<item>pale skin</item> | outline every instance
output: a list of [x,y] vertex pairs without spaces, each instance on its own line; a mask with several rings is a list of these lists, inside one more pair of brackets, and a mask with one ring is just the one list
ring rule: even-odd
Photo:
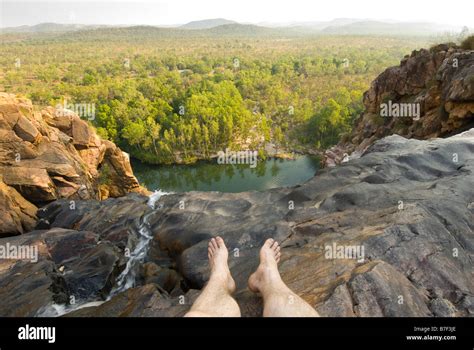
[[[272,239],[267,239],[260,251],[260,263],[257,269],[250,277],[248,281],[248,286],[251,291],[262,296],[264,306],[263,317],[319,317],[315,309],[289,289],[283,281],[278,270],[278,263],[281,257],[280,247],[278,243]],[[240,317],[241,313],[238,305],[232,296],[236,287],[228,266],[228,250],[222,237],[211,238],[208,247],[208,255],[211,272],[209,281],[185,317]]]

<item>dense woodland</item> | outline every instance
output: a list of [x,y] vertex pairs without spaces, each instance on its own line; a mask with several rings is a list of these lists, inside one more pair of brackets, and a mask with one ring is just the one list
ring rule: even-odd
[[24,94],[37,104],[54,106],[62,103],[95,104],[95,117],[91,122],[102,137],[112,140],[136,158],[148,163],[192,162],[198,159],[206,158],[227,147],[237,149],[248,147],[260,150],[262,157],[265,143],[272,142],[281,150],[321,149],[331,146],[350,130],[353,121],[363,109],[362,96],[373,78],[389,66],[398,64],[401,58],[413,50],[426,45],[426,39],[385,37],[343,36],[223,36],[161,35],[144,27],[128,29],[86,31],[52,36],[3,34],[0,46],[0,90]]

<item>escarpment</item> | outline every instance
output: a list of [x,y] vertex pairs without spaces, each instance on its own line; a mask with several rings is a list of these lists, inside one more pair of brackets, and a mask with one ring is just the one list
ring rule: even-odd
[[38,207],[61,198],[76,199],[104,199],[108,197],[118,197],[130,192],[144,192],[132,172],[128,156],[110,141],[102,140],[88,123],[73,112],[50,107],[40,110],[34,107],[29,100],[10,94],[0,93],[0,211],[3,215],[0,227],[0,236],[16,235],[32,230],[35,224],[36,212]]
[[[393,134],[401,135],[407,138],[426,139],[437,137],[445,137],[456,134],[474,127],[474,50],[465,50],[453,44],[442,44],[434,47],[429,50],[423,49],[414,52],[402,60],[399,66],[388,68],[373,81],[370,88],[364,95],[365,110],[356,121],[355,125],[350,134],[345,136],[340,143],[326,152],[325,162],[326,166],[333,166],[348,158],[351,153],[355,158],[377,140]],[[417,111],[411,115],[385,116],[381,112],[382,105],[388,104],[402,108],[408,104],[415,107]]]

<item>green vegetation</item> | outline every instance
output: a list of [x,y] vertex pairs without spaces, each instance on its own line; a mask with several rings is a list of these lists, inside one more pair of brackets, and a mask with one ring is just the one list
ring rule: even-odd
[[248,147],[261,150],[266,142],[275,142],[278,149],[325,148],[335,144],[351,127],[353,121],[363,109],[362,96],[372,80],[388,66],[396,65],[405,54],[426,44],[425,39],[357,36],[309,36],[255,35],[242,37],[221,35],[230,25],[211,29],[213,34],[205,35],[198,31],[168,31],[164,29],[143,27],[78,31],[65,34],[3,34],[0,46],[0,90],[24,94],[40,105],[55,105],[64,103],[96,104],[96,116],[92,122],[100,135],[115,142],[133,156],[147,163],[191,162],[209,157],[227,147],[236,149]]
[[474,35],[471,35],[462,41],[461,46],[463,49],[468,50],[474,50]]

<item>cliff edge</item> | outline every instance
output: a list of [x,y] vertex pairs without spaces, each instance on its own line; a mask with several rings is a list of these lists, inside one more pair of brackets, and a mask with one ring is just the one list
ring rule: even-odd
[[34,107],[29,100],[10,94],[0,93],[0,213],[2,220],[0,227],[0,237],[21,234],[31,230],[35,227],[37,207],[61,198],[78,199],[102,199],[122,196],[130,192],[144,192],[133,174],[128,156],[113,143],[100,138],[89,124],[75,113],[50,107],[40,110]]
[[396,134],[409,138],[422,139],[428,139],[438,137],[445,137],[459,133],[474,127],[474,50],[463,49],[453,44],[442,44],[433,47],[429,50],[423,49],[413,52],[402,60],[399,66],[388,68],[373,81],[370,88],[364,95],[365,110],[357,120],[351,133],[345,136],[339,144],[326,151],[325,158],[325,166],[334,166],[350,156],[357,157],[372,144],[377,140],[389,135]]

